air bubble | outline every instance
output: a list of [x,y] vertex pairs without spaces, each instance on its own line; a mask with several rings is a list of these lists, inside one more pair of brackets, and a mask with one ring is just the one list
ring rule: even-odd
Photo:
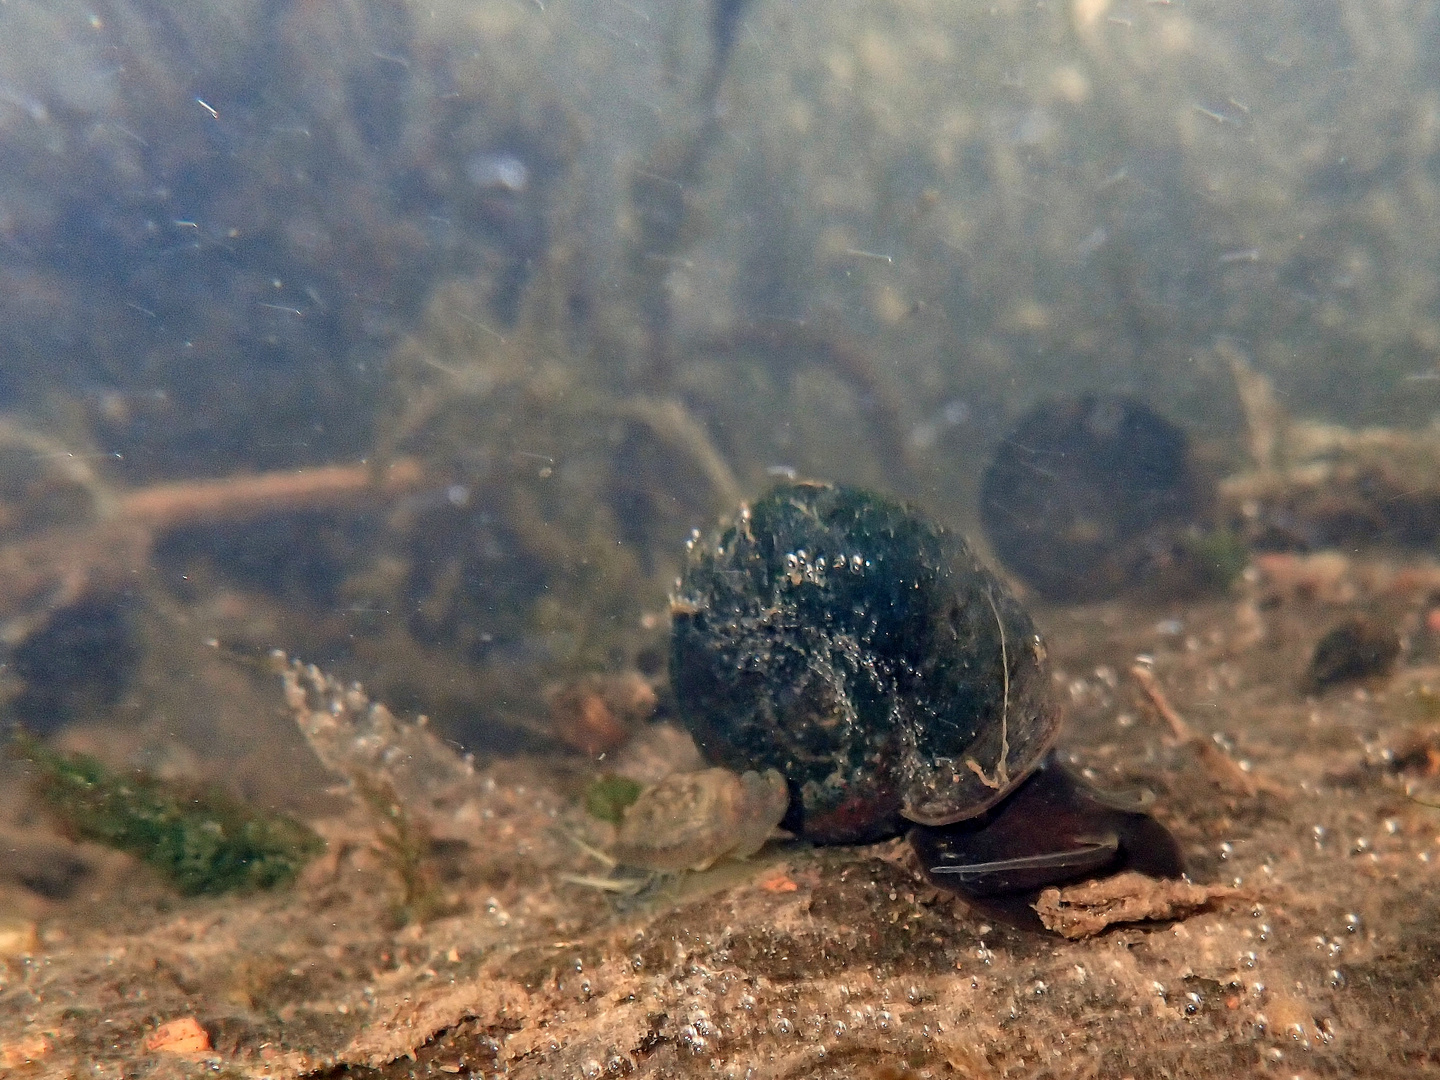
[[530,173],[524,162],[515,155],[507,153],[477,154],[466,162],[465,170],[468,179],[480,189],[497,190],[517,194],[524,192],[529,185]]

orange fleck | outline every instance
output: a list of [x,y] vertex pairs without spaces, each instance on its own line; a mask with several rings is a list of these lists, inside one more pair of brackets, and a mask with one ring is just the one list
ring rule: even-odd
[[146,1051],[179,1054],[206,1054],[212,1049],[209,1035],[194,1016],[170,1021],[163,1024],[145,1040]]
[[1440,607],[1430,608],[1426,614],[1425,619],[1426,628],[1433,633],[1440,633]]
[[788,874],[784,868],[779,868],[757,881],[759,886],[763,890],[770,893],[786,893],[798,891],[799,886]]

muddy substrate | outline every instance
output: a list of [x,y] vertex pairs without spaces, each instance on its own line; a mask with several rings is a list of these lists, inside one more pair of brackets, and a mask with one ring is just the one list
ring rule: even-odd
[[[480,769],[486,798],[466,845],[446,844],[439,877],[463,910],[421,926],[395,927],[395,883],[360,816],[317,821],[331,849],[292,892],[271,896],[182,902],[125,859],[28,832],[32,865],[80,860],[83,885],[46,900],[12,872],[1,898],[13,914],[0,974],[0,1055],[16,1076],[525,1077],[978,1077],[987,1076],[1440,1076],[1440,890],[1440,809],[1436,809],[1440,667],[1425,621],[1433,600],[1418,576],[1275,559],[1232,597],[1196,606],[1111,605],[1040,610],[1070,721],[1062,746],[1103,785],[1152,789],[1155,811],[1181,840],[1197,881],[1239,883],[1253,896],[1176,922],[1120,927],[1078,943],[1004,928],[922,883],[900,843],[846,849],[773,844],[751,861],[662,881],[627,899],[564,878],[605,873],[571,838],[588,827],[578,806],[588,763],[510,759]],[[1407,633],[1407,653],[1389,681],[1306,697],[1301,682],[1314,643],[1339,619],[1361,611],[1391,620]],[[1172,705],[1255,781],[1248,794],[1170,733],[1129,675],[1140,656]],[[191,1056],[145,1047],[162,1022],[196,1018],[213,1049]]]

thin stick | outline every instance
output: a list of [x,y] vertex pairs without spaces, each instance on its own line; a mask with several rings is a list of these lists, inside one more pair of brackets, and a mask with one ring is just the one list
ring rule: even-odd
[[1194,731],[1168,700],[1151,670],[1137,663],[1129,671],[1139,685],[1151,705],[1170,728],[1175,738],[1194,752],[1211,781],[1224,790],[1234,794],[1252,797],[1262,789],[1275,794],[1284,794],[1284,789],[1272,782],[1258,779],[1245,770],[1212,741]]
[[124,493],[117,498],[116,515],[158,531],[212,521],[230,521],[300,509],[323,509],[347,504],[368,494],[391,495],[413,489],[424,481],[420,464],[406,458],[391,464],[380,476],[369,465],[331,466],[157,485]]

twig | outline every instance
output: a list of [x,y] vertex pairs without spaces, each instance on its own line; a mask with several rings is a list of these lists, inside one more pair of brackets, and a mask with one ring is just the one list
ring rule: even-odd
[[400,459],[380,473],[365,465],[320,467],[159,485],[122,494],[117,498],[116,515],[158,532],[181,526],[219,521],[230,522],[290,511],[334,508],[375,496],[387,497],[415,489],[425,481],[422,469],[415,460]]
[[26,638],[48,619],[50,613],[72,603],[92,590],[121,584],[143,571],[158,534],[182,526],[242,521],[269,514],[357,505],[372,499],[386,499],[421,486],[426,481],[420,464],[403,458],[381,472],[366,465],[322,467],[153,486],[115,495],[85,480],[95,499],[91,518],[77,525],[50,527],[0,546],[0,640],[13,644]]
[[1130,672],[1154,709],[1167,724],[1176,740],[1187,746],[1197,755],[1203,768],[1212,782],[1226,792],[1253,798],[1261,789],[1279,794],[1284,790],[1270,782],[1257,780],[1210,740],[1194,731],[1167,699],[1152,671],[1140,664],[1131,667]]

